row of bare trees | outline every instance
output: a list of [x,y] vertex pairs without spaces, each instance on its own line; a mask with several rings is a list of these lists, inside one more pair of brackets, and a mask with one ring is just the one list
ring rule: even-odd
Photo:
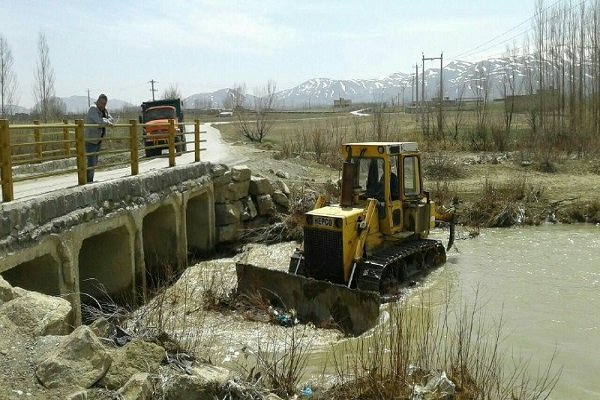
[[537,0],[533,27],[533,31],[524,49],[533,55],[527,84],[530,93],[537,89],[536,103],[530,115],[532,133],[538,137],[540,143],[553,143],[562,148],[583,154],[593,139],[600,137],[600,0],[573,2],[561,2],[547,7],[545,0]]
[[[61,118],[66,111],[66,107],[63,101],[56,96],[55,91],[55,77],[53,68],[50,59],[50,52],[47,40],[44,33],[39,33],[37,45],[38,54],[34,76],[33,94],[36,101],[34,111],[37,116],[44,121]],[[0,118],[6,118],[14,113],[14,109],[18,102],[17,93],[17,77],[14,68],[14,60],[11,49],[5,37],[0,32]]]

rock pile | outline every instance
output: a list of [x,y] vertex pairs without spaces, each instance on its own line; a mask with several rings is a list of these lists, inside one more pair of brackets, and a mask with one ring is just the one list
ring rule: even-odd
[[[138,338],[132,338],[123,346],[119,346],[113,335],[115,327],[102,317],[90,326],[81,325],[73,331],[71,327],[71,306],[67,300],[24,290],[11,285],[0,276],[0,367],[4,373],[0,375],[0,398],[60,399],[79,400],[91,398],[117,398],[125,400],[147,400],[158,398],[168,400],[206,398],[224,398],[233,391],[243,393],[247,391],[227,369],[193,361],[183,370],[169,361],[175,359],[171,353],[159,344]],[[257,393],[253,398],[277,398],[267,394]]]
[[231,168],[221,164],[212,166],[211,172],[213,179],[215,202],[215,212],[217,235],[217,243],[233,242],[239,239],[240,233],[243,229],[253,228],[269,224],[271,219],[275,214],[278,208],[284,211],[288,210],[290,205],[289,197],[290,193],[286,184],[280,181],[274,185],[266,178],[259,176],[253,176],[251,170],[245,166],[235,166]]

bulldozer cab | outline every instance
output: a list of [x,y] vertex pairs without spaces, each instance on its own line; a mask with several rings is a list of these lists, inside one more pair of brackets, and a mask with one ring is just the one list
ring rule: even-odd
[[342,145],[342,154],[345,161],[342,183],[342,207],[364,207],[369,198],[378,200],[379,229],[383,235],[399,235],[408,236],[414,234],[422,236],[428,233],[430,225],[430,203],[422,188],[422,170],[420,154],[417,143],[411,142],[374,142],[370,143],[351,143]]

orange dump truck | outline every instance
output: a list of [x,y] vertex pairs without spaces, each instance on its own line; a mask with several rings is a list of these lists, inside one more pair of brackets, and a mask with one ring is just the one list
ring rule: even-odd
[[[160,155],[163,149],[168,149],[168,140],[167,136],[169,128],[169,120],[174,119],[177,124],[183,124],[184,121],[181,101],[179,98],[144,102],[141,105],[142,114],[139,121],[145,124],[144,131],[144,141],[146,158]],[[180,125],[176,125],[175,148],[177,153],[183,152],[187,150],[184,125]]]

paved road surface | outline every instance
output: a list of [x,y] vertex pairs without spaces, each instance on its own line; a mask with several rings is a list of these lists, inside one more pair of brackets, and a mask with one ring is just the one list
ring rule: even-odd
[[[207,124],[201,124],[201,131],[207,131],[201,134],[201,138],[208,141],[200,145],[207,150],[201,152],[201,160],[229,164],[238,164],[247,161],[222,140],[219,130]],[[14,190],[15,200],[24,200],[41,194],[72,187],[77,185],[77,174],[73,172],[68,174],[14,183]],[[98,170],[95,175],[95,181],[101,182],[116,179],[130,175],[130,165],[109,170]],[[141,159],[139,165],[139,174],[168,167],[168,157],[159,159],[147,160]],[[176,157],[176,166],[194,162],[194,152],[185,154]],[[194,140],[194,134],[187,133],[185,139],[189,142]],[[194,131],[193,125],[186,125],[186,132]],[[192,150],[195,145],[188,143],[188,150]],[[102,163],[102,156],[100,156],[100,168]]]

